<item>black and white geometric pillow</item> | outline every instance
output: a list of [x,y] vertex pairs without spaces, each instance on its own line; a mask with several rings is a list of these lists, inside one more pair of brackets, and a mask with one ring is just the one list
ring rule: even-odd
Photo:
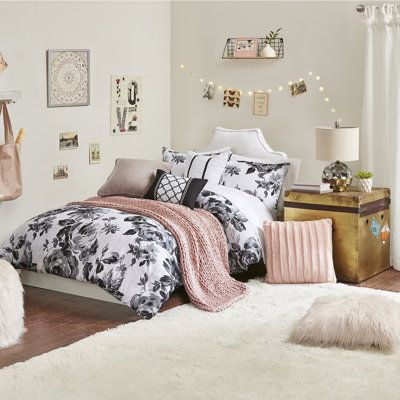
[[156,178],[146,194],[145,194],[144,198],[170,203],[183,205],[193,209],[198,196],[207,182],[207,179],[187,178],[173,175],[161,170],[157,170]]
[[260,162],[240,161],[232,157],[228,162],[225,168],[221,181],[221,185],[229,186],[245,192],[259,198],[272,213],[277,210],[278,201],[284,180],[290,166],[290,162],[268,162],[264,163]]

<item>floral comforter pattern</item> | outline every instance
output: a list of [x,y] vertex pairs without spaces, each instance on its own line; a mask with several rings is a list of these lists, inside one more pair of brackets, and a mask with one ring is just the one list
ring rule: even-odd
[[[156,314],[177,286],[182,285],[179,267],[179,253],[176,240],[160,223],[151,218],[112,209],[78,205],[67,206],[46,212],[24,223],[0,248],[0,258],[5,258],[17,268],[57,275],[62,277],[91,282],[96,284],[121,301],[135,310],[144,318],[150,318]],[[233,272],[245,271],[248,265],[261,260],[261,243],[246,217],[225,197],[203,189],[196,206],[206,209],[219,219],[224,228],[228,243],[230,264]]]

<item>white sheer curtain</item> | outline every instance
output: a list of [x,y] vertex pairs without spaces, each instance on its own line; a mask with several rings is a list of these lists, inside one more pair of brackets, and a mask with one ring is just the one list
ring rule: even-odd
[[365,13],[365,21],[367,29],[367,36],[365,66],[363,121],[361,136],[361,160],[362,168],[374,172],[374,186],[389,187],[391,190],[391,257],[392,265],[400,271],[400,127],[400,5],[386,4],[379,8],[375,6],[366,6]]

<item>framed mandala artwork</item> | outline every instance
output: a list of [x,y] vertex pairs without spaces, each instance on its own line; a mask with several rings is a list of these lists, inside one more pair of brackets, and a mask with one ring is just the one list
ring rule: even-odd
[[60,107],[85,106],[90,104],[89,76],[90,54],[89,50],[70,49],[72,50],[47,50],[47,107]]

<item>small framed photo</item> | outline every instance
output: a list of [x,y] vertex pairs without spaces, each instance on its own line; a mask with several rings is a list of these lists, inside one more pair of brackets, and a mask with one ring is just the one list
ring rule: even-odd
[[89,146],[89,164],[97,164],[101,162],[100,144],[98,143],[90,143]]
[[239,58],[252,58],[257,57],[258,47],[258,39],[256,38],[237,38],[236,40],[236,44],[234,53],[234,57]]
[[79,144],[78,140],[78,136],[77,132],[65,132],[59,134],[59,150],[62,150],[77,149]]
[[290,88],[292,96],[294,96],[307,92],[307,90],[306,85],[304,81],[300,81],[298,82],[294,82],[294,83],[290,85]]
[[267,116],[268,114],[268,93],[266,92],[253,92],[253,114],[256,115],[263,116]]
[[53,179],[56,180],[63,179],[67,179],[68,177],[68,165],[58,165],[53,167]]
[[59,107],[86,106],[90,104],[90,71],[89,67],[90,61],[90,51],[87,49],[67,49],[65,50],[57,49],[47,51],[47,107]]

